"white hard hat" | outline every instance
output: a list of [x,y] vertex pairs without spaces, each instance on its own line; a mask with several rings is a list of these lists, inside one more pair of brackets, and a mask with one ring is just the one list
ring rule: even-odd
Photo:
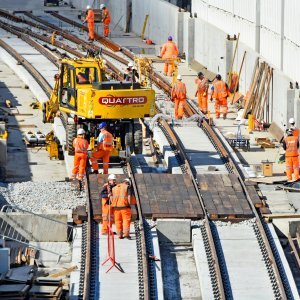
[[105,4],[101,4],[100,6],[100,10],[101,9],[105,8]]
[[108,176],[108,180],[116,180],[117,178],[115,174],[111,174]]
[[89,5],[88,4],[86,8],[87,10],[91,9],[91,6]]
[[130,184],[131,184],[131,182],[129,178],[126,178],[122,181]]
[[128,67],[133,67],[133,63],[131,62],[129,62],[128,65]]
[[294,118],[290,118],[289,121],[290,124],[295,124],[295,119]]
[[85,130],[83,128],[79,128],[77,131],[77,134],[80,135],[84,135],[85,134]]
[[177,80],[182,80],[182,78],[180,74],[177,75]]

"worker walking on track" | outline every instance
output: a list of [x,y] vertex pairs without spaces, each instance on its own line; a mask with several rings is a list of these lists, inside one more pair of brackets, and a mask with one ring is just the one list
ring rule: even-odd
[[108,223],[112,224],[114,221],[114,211],[112,205],[112,189],[116,186],[116,182],[117,178],[115,174],[110,174],[108,177],[108,182],[104,184],[104,185],[101,192],[102,204],[102,228],[101,233],[105,236],[108,232]]
[[299,152],[298,154],[299,148],[299,138],[293,135],[293,130],[288,128],[287,132],[287,136],[284,140],[283,143],[283,147],[286,152],[285,151],[286,169],[286,173],[288,180],[288,181],[292,181],[292,176],[294,173],[294,179],[296,182],[299,178]]
[[229,92],[227,84],[223,81],[221,75],[218,74],[216,77],[216,81],[213,85],[213,92],[212,97],[215,101],[215,112],[216,118],[220,118],[220,109],[222,109],[223,117],[225,120],[228,112],[228,108],[227,97],[229,96]]
[[137,71],[132,62],[129,62],[125,71],[124,76],[124,81],[130,82],[134,82],[134,83],[138,81],[139,79],[139,75]]
[[87,22],[88,26],[89,37],[88,40],[90,41],[94,41],[94,12],[90,5],[88,5],[86,9],[87,9],[87,14],[85,19],[83,23]]
[[163,72],[165,76],[172,76],[172,75],[174,71],[174,61],[171,61],[177,58],[179,53],[177,46],[172,40],[172,36],[170,36],[169,35],[168,40],[162,47],[160,55],[161,56],[163,60],[165,60],[164,70]]
[[92,162],[92,167],[95,173],[98,173],[98,168],[99,170],[97,159],[98,159],[102,158],[103,162],[103,174],[108,174],[109,163],[110,159],[110,153],[113,149],[113,137],[111,133],[107,131],[107,125],[104,121],[99,126],[100,133],[97,140],[97,146],[95,150],[93,151],[91,160]]
[[125,178],[123,182],[115,186],[112,190],[112,205],[114,209],[114,215],[116,230],[117,234],[120,239],[124,238],[131,239],[130,234],[131,212],[131,205],[136,205],[136,198],[132,195],[131,186],[131,182],[129,178]]
[[103,29],[103,33],[104,37],[108,37],[109,35],[109,27],[111,19],[109,10],[107,8],[105,5],[106,4],[102,4],[101,3],[100,8],[102,11],[102,17]]
[[195,95],[196,98],[198,95],[198,102],[200,111],[204,114],[207,114],[208,106],[208,87],[209,87],[207,78],[206,78],[202,72],[199,72],[195,81],[195,82],[197,85],[197,89]]
[[184,114],[184,108],[186,97],[186,85],[182,82],[182,78],[181,75],[178,75],[177,77],[177,81],[173,86],[171,92],[171,101],[174,102],[175,119],[182,119],[182,118]]
[[88,141],[84,138],[85,133],[84,129],[80,128],[79,128],[77,132],[77,137],[75,138],[73,142],[73,146],[75,151],[74,162],[74,167],[72,171],[71,179],[74,179],[83,180],[85,173],[87,158],[87,153],[89,145]]

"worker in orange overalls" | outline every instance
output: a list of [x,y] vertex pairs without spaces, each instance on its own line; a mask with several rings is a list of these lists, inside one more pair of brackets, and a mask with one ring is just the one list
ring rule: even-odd
[[299,138],[299,127],[298,129],[295,125],[295,119],[293,118],[291,118],[289,119],[290,129],[292,129],[293,133],[293,135]]
[[115,174],[110,174],[108,177],[108,182],[104,184],[104,185],[101,192],[102,204],[102,229],[101,231],[103,235],[104,235],[108,233],[108,228],[109,220],[111,225],[114,221],[114,211],[112,206],[111,205],[112,189],[116,186],[116,182],[117,178]]
[[172,76],[172,75],[174,71],[174,62],[168,60],[177,58],[177,57],[179,53],[177,46],[172,40],[172,36],[170,36],[169,35],[168,40],[162,47],[160,55],[161,56],[163,60],[165,60],[164,70],[163,72],[165,76]]
[[203,73],[201,72],[199,72],[195,81],[195,82],[197,85],[197,89],[195,95],[196,98],[198,95],[198,102],[200,111],[204,114],[207,114],[208,106],[208,87],[209,87],[207,78],[205,78]]
[[116,230],[117,234],[120,239],[124,238],[131,239],[130,234],[131,212],[131,205],[136,205],[136,199],[132,193],[131,188],[130,190],[131,183],[129,178],[125,178],[123,182],[115,186],[112,190],[112,205],[114,209],[114,215]]
[[100,129],[100,133],[97,140],[97,147],[94,152],[93,150],[91,161],[92,161],[92,167],[95,173],[98,173],[98,168],[99,170],[97,159],[103,158],[103,174],[108,174],[109,163],[110,159],[110,153],[113,149],[113,137],[111,133],[107,131],[107,124],[103,121],[99,126],[98,128]]
[[85,132],[83,128],[79,128],[77,132],[77,136],[74,140],[73,142],[73,146],[75,150],[74,163],[74,167],[72,171],[71,179],[76,179],[76,178],[81,181],[84,178],[85,174],[86,165],[87,159],[87,153],[89,145],[88,141],[84,138]]
[[100,8],[102,11],[102,17],[103,29],[103,33],[104,37],[108,37],[109,35],[109,27],[111,19],[109,10],[107,8],[105,5],[106,4],[102,4],[101,3]]
[[89,36],[88,40],[90,41],[94,41],[94,12],[90,5],[88,5],[87,8],[87,15],[83,23],[87,22],[88,26]]
[[299,152],[298,154],[299,148],[299,138],[293,135],[293,130],[288,128],[287,132],[287,136],[284,140],[283,143],[283,147],[286,152],[285,151],[286,169],[286,173],[288,180],[288,181],[292,181],[292,176],[294,173],[294,178],[296,182],[299,178]]
[[220,110],[222,107],[223,118],[225,120],[228,112],[228,108],[227,97],[229,96],[229,92],[227,84],[223,81],[221,75],[217,75],[216,77],[216,81],[213,85],[213,92],[212,97],[215,101],[215,112],[216,118],[220,118]]
[[174,102],[175,118],[176,119],[182,119],[182,118],[184,114],[184,106],[186,98],[186,85],[182,82],[182,78],[181,75],[178,75],[177,77],[177,81],[173,86],[171,92],[171,101]]

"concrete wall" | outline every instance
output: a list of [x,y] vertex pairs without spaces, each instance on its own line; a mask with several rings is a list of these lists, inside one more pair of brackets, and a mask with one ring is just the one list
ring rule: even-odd
[[168,36],[171,35],[173,39],[179,46],[179,51],[183,52],[183,28],[182,30],[184,15],[190,15],[186,12],[179,12],[178,7],[176,6],[161,0],[142,1],[140,0],[132,0],[132,31],[140,36],[142,30],[145,18],[148,13],[149,17],[145,33],[145,37],[149,38],[155,42],[155,43],[160,45],[166,42]]
[[67,227],[67,215],[46,215],[47,217],[58,221],[63,223],[54,222],[54,221],[43,218],[37,215],[26,214],[20,213],[0,213],[0,225],[4,220],[4,224],[0,229],[0,233],[12,238],[14,237],[17,238],[17,235],[12,236],[14,228],[24,239],[29,241],[46,242],[63,242],[67,241],[68,234]]

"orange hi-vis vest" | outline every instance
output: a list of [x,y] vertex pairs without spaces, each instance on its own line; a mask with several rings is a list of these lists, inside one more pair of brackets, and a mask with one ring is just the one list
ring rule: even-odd
[[103,23],[110,23],[111,19],[109,10],[106,8],[105,8],[102,13]]
[[223,98],[227,98],[228,94],[228,91],[225,82],[222,80],[217,80],[219,81],[215,82],[213,86],[214,86],[213,98],[219,99]]
[[112,193],[113,195],[112,206],[116,208],[125,208],[130,207],[130,203],[128,201],[128,190],[129,186],[125,183],[122,183],[117,185],[113,188]]
[[186,85],[182,82],[179,80],[173,85],[171,95],[172,99],[176,99],[185,100],[186,98]]
[[293,132],[293,136],[300,138],[299,137],[299,128],[293,127],[292,128]]
[[202,94],[206,92],[208,86],[207,79],[208,78],[203,78],[202,80],[198,79],[197,84],[197,90],[199,94]]
[[297,157],[298,155],[298,137],[293,136],[289,136],[285,138],[286,147],[286,151],[285,156],[288,157]]
[[102,149],[106,151],[112,151],[113,149],[113,137],[111,133],[106,130],[103,133],[104,137],[102,142],[101,143],[100,149]]
[[89,23],[94,23],[94,13],[92,9],[89,9],[86,17],[86,21]]
[[175,58],[177,57],[179,52],[176,44],[172,41],[167,41],[163,46],[161,51],[161,55],[162,59],[168,59]]
[[79,137],[75,138],[73,142],[73,146],[75,150],[75,153],[87,153],[87,152],[89,145],[87,140],[83,138],[77,138]]

